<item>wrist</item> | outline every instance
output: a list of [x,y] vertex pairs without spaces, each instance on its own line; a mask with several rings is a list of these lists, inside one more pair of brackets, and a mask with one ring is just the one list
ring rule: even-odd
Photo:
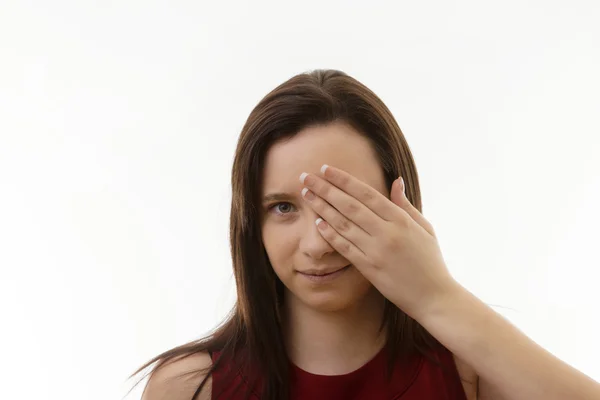
[[463,286],[453,279],[452,279],[441,287],[431,295],[427,296],[427,300],[420,302],[420,306],[416,310],[412,316],[416,320],[423,325],[428,321],[447,314],[450,310],[454,310],[458,308],[464,308],[459,304],[466,301],[468,292]]

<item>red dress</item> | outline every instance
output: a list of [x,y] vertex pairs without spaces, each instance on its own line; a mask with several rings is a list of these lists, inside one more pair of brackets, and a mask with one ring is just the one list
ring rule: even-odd
[[[397,362],[391,380],[386,380],[385,373],[388,359],[383,348],[374,358],[358,369],[347,374],[334,376],[315,375],[301,369],[290,362],[290,375],[291,393],[290,400],[392,400],[466,400],[466,396],[451,353],[445,349],[430,353],[448,371],[443,371],[439,366],[422,356],[415,356],[408,360]],[[244,399],[248,391],[247,380],[238,372],[235,376],[235,381],[228,384],[223,381],[223,374],[220,368],[212,374],[212,387],[213,399],[222,399],[239,400]],[[253,388],[252,400],[260,399],[259,393]],[[213,362],[217,359],[219,352],[212,354]]]

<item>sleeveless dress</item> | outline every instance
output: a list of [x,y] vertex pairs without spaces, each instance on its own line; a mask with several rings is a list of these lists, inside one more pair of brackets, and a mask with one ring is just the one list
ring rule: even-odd
[[[445,348],[430,353],[431,358],[435,359],[444,366],[445,370],[425,357],[417,355],[396,364],[390,380],[386,380],[387,357],[384,347],[376,356],[357,370],[343,375],[327,376],[313,374],[303,370],[290,362],[290,383],[291,387],[290,400],[430,400],[467,400],[452,354]],[[233,366],[225,364],[225,368],[218,368],[212,375],[212,400],[226,399],[233,400],[241,400],[246,398],[247,393],[251,392],[250,400],[260,400],[260,394],[256,388],[249,388],[246,377],[238,370],[233,382],[224,382],[224,371]],[[215,352],[211,354],[214,363],[220,353]]]

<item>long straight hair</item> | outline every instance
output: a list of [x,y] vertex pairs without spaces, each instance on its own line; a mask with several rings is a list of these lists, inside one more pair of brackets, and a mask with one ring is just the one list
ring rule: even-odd
[[[319,69],[296,75],[274,89],[263,98],[251,112],[239,136],[231,176],[232,198],[230,217],[230,249],[237,291],[237,300],[231,312],[218,329],[208,336],[174,348],[156,356],[134,372],[130,378],[156,362],[152,374],[170,361],[202,352],[219,352],[219,356],[209,369],[194,371],[206,375],[191,400],[195,399],[211,374],[226,360],[236,364],[235,372],[240,371],[250,378],[249,387],[257,386],[263,400],[284,400],[289,398],[289,369],[280,320],[280,305],[283,300],[283,285],[274,272],[263,245],[260,228],[261,209],[260,204],[264,162],[268,150],[276,142],[293,136],[306,127],[340,121],[345,122],[369,139],[375,149],[389,189],[397,177],[402,176],[405,182],[407,198],[418,211],[422,209],[418,175],[410,149],[401,130],[392,114],[380,98],[364,85],[343,71]],[[392,303],[386,300],[382,329],[387,333],[388,374],[398,357],[408,357],[415,354],[427,357],[431,352],[443,346],[417,322]],[[234,379],[233,374],[223,379]],[[218,393],[213,393],[213,398],[218,398]]]

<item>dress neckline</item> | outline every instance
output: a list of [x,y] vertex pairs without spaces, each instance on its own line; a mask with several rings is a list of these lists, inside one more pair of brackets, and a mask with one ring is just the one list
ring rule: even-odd
[[311,373],[301,368],[289,360],[289,363],[292,371],[298,378],[325,380],[331,381],[334,380],[342,380],[355,379],[362,375],[367,375],[382,365],[385,365],[386,356],[385,346],[383,346],[373,357],[364,364],[356,369],[347,373],[332,375],[326,375]]

